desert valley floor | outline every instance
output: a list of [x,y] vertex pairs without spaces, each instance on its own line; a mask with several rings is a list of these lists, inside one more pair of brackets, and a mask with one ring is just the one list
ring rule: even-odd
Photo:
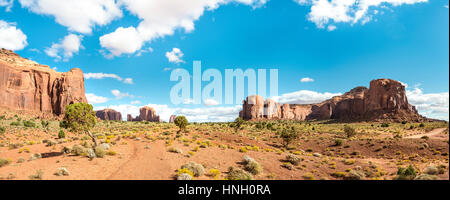
[[[345,180],[349,179],[380,180],[405,179],[449,179],[449,131],[447,122],[406,123],[329,123],[325,121],[307,122],[276,121],[248,122],[236,129],[234,123],[190,123],[185,132],[178,132],[178,127],[171,123],[99,121],[92,132],[105,149],[98,158],[88,158],[89,154],[86,150],[92,146],[92,141],[87,135],[71,133],[63,129],[65,137],[57,138],[60,134],[59,121],[49,121],[48,126],[37,119],[23,119],[18,116],[0,116],[0,176],[1,180],[60,179],[80,179],[121,180],[125,179],[176,180],[178,175],[187,171],[193,174],[196,180],[248,179],[261,180]],[[285,147],[279,135],[279,131],[287,127],[295,127],[301,136]],[[355,133],[344,132],[345,126],[352,127]]]

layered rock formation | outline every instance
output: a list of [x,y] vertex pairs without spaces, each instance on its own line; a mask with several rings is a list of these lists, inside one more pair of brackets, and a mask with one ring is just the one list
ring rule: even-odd
[[243,103],[243,109],[239,115],[246,120],[276,119],[287,120],[296,120],[300,121],[307,120],[326,120],[351,121],[372,121],[376,120],[405,121],[422,121],[426,119],[419,115],[415,107],[409,104],[406,96],[405,87],[398,81],[387,79],[380,79],[371,81],[369,89],[365,87],[357,87],[342,95],[334,97],[321,103],[300,105],[298,104],[286,104],[282,105],[270,99],[265,100],[259,96],[249,96]]
[[122,121],[122,117],[121,113],[112,109],[106,109],[102,110],[96,111],[96,115],[99,119],[104,120]]
[[175,115],[171,115],[169,121],[169,123],[174,123],[177,116]]
[[0,108],[15,111],[21,111],[42,116],[58,116],[64,114],[66,105],[78,102],[86,102],[83,72],[77,68],[72,69],[65,73],[57,72],[49,67],[21,57],[17,54],[8,50],[0,49]]
[[160,122],[160,118],[156,113],[156,112],[153,108],[146,106],[141,108],[140,109],[140,115],[135,118],[131,118],[133,117],[130,115],[127,116],[127,121],[143,121],[156,122]]

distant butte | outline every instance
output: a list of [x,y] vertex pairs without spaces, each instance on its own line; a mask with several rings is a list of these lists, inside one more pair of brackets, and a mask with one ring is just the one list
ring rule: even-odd
[[314,120],[356,121],[393,121],[397,122],[410,121],[418,122],[430,120],[418,114],[416,108],[408,103],[404,86],[400,82],[389,79],[378,79],[371,81],[369,89],[365,87],[357,87],[346,93],[340,96],[336,96],[328,100],[315,104],[286,104],[282,105],[270,99],[264,101],[263,97],[256,95],[247,97],[243,102],[243,108],[239,116],[245,120],[293,120],[297,121]]

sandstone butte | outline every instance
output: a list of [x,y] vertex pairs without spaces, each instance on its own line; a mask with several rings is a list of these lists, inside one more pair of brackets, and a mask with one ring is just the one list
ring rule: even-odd
[[340,96],[336,96],[328,100],[315,104],[285,104],[283,105],[270,99],[264,101],[263,97],[256,95],[247,97],[243,102],[243,108],[238,115],[245,120],[292,120],[296,121],[315,120],[350,121],[388,121],[401,122],[405,121],[416,122],[427,121],[431,120],[419,115],[415,107],[409,104],[406,95],[405,88],[400,82],[389,79],[379,79],[371,81],[369,89],[365,87],[357,87],[346,93]]
[[0,109],[4,111],[11,111],[19,113],[34,115],[45,118],[49,117],[60,116],[65,113],[65,107],[72,103],[83,102],[88,103],[85,94],[84,79],[82,70],[78,68],[71,69],[70,71],[65,73],[57,72],[49,67],[21,57],[12,51],[4,49],[0,49]]
[[127,116],[127,121],[143,121],[156,122],[160,122],[160,118],[156,113],[156,111],[152,108],[147,106],[143,106],[145,107],[140,108],[140,115],[135,118],[133,118],[129,113]]
[[104,120],[118,121],[122,121],[122,117],[121,113],[112,109],[103,109],[105,110],[100,110],[96,111],[96,115],[99,119]]

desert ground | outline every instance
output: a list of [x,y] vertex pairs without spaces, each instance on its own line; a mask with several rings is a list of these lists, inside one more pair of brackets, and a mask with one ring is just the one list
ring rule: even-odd
[[[332,123],[328,121],[294,122],[290,121],[272,121],[246,122],[240,127],[233,123],[190,123],[184,132],[172,123],[99,121],[92,132],[100,143],[92,155],[93,142],[86,133],[72,133],[65,129],[61,129],[57,120],[49,121],[12,115],[8,116],[0,116],[0,180],[60,180],[169,180],[184,179],[181,175],[190,174],[194,180],[233,180],[237,179],[270,180],[374,180],[416,179],[449,180],[449,130],[447,122],[404,123],[381,123],[375,122],[345,123]],[[287,144],[283,142],[281,135],[282,130],[292,130],[293,126],[298,137]]]

